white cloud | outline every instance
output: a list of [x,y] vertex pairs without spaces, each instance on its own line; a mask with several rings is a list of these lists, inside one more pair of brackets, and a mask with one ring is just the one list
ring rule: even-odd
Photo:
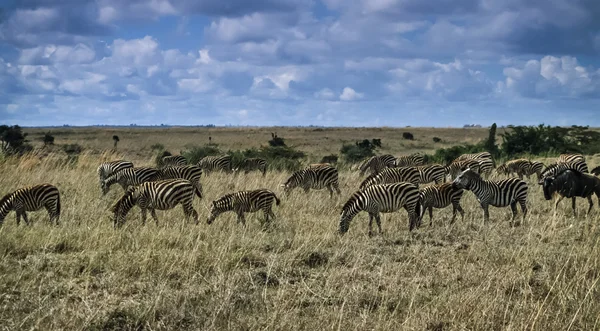
[[335,94],[331,89],[327,88],[324,88],[314,93],[314,97],[318,99],[328,100],[332,100],[335,99]]
[[351,101],[355,100],[360,99],[363,97],[363,93],[359,93],[357,92],[353,89],[349,87],[345,87],[339,97],[341,101]]

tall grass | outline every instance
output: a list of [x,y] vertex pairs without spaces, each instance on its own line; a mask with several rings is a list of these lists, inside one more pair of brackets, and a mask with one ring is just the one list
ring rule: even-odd
[[[202,177],[205,199],[193,202],[201,220],[200,224],[186,223],[181,208],[158,212],[159,222],[141,225],[139,208],[132,209],[122,230],[113,230],[108,208],[123,192],[118,186],[102,197],[95,170],[100,161],[125,157],[121,155],[81,154],[75,164],[66,164],[52,154],[42,159],[37,156],[5,160],[0,166],[0,195],[26,185],[49,181],[60,188],[63,205],[60,226],[49,225],[46,211],[28,213],[34,225],[17,227],[11,212],[0,229],[0,330],[67,330],[75,329],[98,330],[230,329],[389,330],[592,330],[600,328],[600,278],[599,216],[597,207],[588,218],[572,218],[569,201],[560,204],[557,218],[552,217],[552,203],[544,200],[540,187],[531,179],[528,221],[517,227],[509,227],[510,208],[490,208],[492,222],[483,225],[481,209],[472,194],[466,191],[462,201],[466,219],[449,226],[451,208],[434,211],[434,225],[429,228],[427,215],[421,228],[409,234],[406,211],[383,215],[384,236],[367,237],[368,216],[363,213],[354,219],[347,234],[341,237],[336,234],[341,206],[362,181],[355,171],[340,171],[342,195],[330,199],[326,190],[303,193],[299,188],[286,197],[278,185],[284,182],[290,172],[269,172],[265,179],[258,173],[233,176],[217,173]],[[274,211],[278,218],[269,226],[261,226],[262,213],[247,215],[247,227],[236,223],[235,213],[223,214],[210,226],[205,223],[211,201],[228,192],[261,187],[273,189],[283,201]],[[583,215],[588,203],[579,198],[578,209]],[[136,161],[136,165],[152,165],[152,157]]]

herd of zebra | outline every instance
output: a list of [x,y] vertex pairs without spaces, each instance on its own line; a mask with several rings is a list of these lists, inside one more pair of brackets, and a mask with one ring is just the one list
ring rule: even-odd
[[[489,221],[488,206],[511,207],[513,222],[517,214],[517,205],[520,205],[524,222],[527,212],[528,184],[522,179],[536,173],[539,185],[543,185],[545,198],[549,201],[554,193],[558,193],[555,208],[563,197],[572,198],[575,211],[575,196],[586,197],[592,207],[591,195],[595,193],[600,199],[600,167],[593,169],[590,176],[584,156],[577,154],[561,154],[556,163],[546,166],[540,162],[523,159],[511,160],[497,167],[490,153],[484,152],[475,154],[464,154],[447,165],[425,164],[423,155],[419,154],[398,157],[388,154],[370,157],[359,165],[360,175],[369,174],[342,207],[339,223],[339,234],[346,233],[353,218],[363,210],[369,214],[368,234],[372,235],[372,224],[375,219],[380,234],[382,233],[380,213],[392,213],[404,208],[409,215],[409,231],[419,227],[425,212],[429,213],[430,227],[433,219],[433,208],[440,209],[453,205],[452,224],[458,211],[464,221],[464,211],[459,203],[466,189],[475,195],[483,210],[484,222]],[[119,184],[125,192],[110,209],[113,216],[113,227],[122,226],[128,213],[136,205],[142,210],[142,224],[145,224],[147,209],[157,224],[158,220],[155,210],[166,210],[181,205],[187,220],[192,217],[199,224],[199,216],[193,206],[194,197],[203,198],[203,192],[200,180],[203,173],[222,171],[229,173],[260,171],[264,177],[268,168],[266,160],[258,158],[245,159],[237,168],[232,167],[232,158],[227,155],[203,157],[196,165],[190,165],[182,155],[170,155],[160,159],[156,167],[134,167],[132,162],[124,160],[106,162],[99,165],[97,172],[102,194],[106,195],[113,184]],[[25,222],[29,224],[26,212],[46,209],[52,222],[59,224],[61,208],[59,188],[51,184],[45,183],[19,189],[4,196],[0,201],[0,227],[9,212],[14,209],[18,226],[22,215]],[[245,223],[244,213],[264,211],[266,221],[275,218],[272,208],[273,203],[279,206],[280,200],[272,190],[260,188],[253,190],[240,191],[227,194],[213,201],[207,221],[209,225],[222,213],[232,211],[236,213],[238,223]],[[335,192],[341,196],[337,168],[330,163],[313,164],[293,173],[282,186],[285,195],[298,186],[307,192],[311,189],[328,189],[331,198]],[[508,175],[507,179],[487,180],[494,169],[498,175]],[[452,180],[446,183],[448,175]],[[419,185],[434,183],[428,186]]]

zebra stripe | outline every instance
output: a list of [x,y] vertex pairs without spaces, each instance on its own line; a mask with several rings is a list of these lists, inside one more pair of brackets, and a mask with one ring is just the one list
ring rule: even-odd
[[454,161],[470,160],[474,160],[485,159],[493,160],[493,159],[492,155],[488,152],[482,152],[478,153],[468,154],[463,154],[455,159]]
[[333,167],[322,167],[315,169],[303,169],[295,172],[289,177],[285,183],[281,185],[284,189],[284,193],[287,194],[292,190],[297,187],[303,188],[304,192],[308,193],[310,189],[321,190],[319,189],[327,188],[330,193],[330,197],[332,197],[334,188],[338,195],[342,193],[339,188],[338,173],[337,169]]
[[220,156],[207,156],[202,159],[196,164],[201,168],[207,173],[220,170],[228,173],[232,173],[232,159],[230,155],[222,155]]
[[537,161],[531,161],[529,165],[525,174],[528,177],[536,173],[538,181],[541,177],[541,174],[545,165],[541,162]]
[[180,155],[168,155],[161,158],[160,157],[157,167],[161,168],[171,166],[184,166],[188,165],[188,161],[187,160],[184,156]]
[[136,205],[141,209],[142,217],[142,224],[146,224],[147,210],[149,209],[154,220],[158,225],[158,219],[155,210],[165,210],[172,209],[181,203],[187,221],[191,216],[194,217],[196,224],[198,224],[198,214],[193,207],[193,201],[195,189],[190,181],[182,179],[168,179],[150,182],[145,182],[139,185],[130,187],[125,193],[110,209],[113,214],[113,225],[115,228],[124,224],[126,216],[131,209]]
[[410,154],[412,155],[401,156],[395,159],[394,163],[395,167],[410,167],[415,166],[413,167],[421,166],[425,164],[424,157],[424,155],[420,154]]
[[280,206],[280,201],[274,192],[267,189],[255,189],[257,190],[240,191],[233,193],[227,194],[212,202],[212,205],[207,223],[210,224],[222,213],[230,211],[234,211],[238,216],[237,221],[245,226],[246,225],[244,213],[253,213],[262,210],[265,216],[265,222],[269,222],[269,216],[272,219],[276,218],[272,210],[273,201],[276,205]]
[[353,218],[361,211],[366,211],[369,215],[369,228],[368,235],[372,236],[372,223],[374,218],[376,222],[381,235],[382,231],[380,217],[380,213],[391,213],[397,211],[402,207],[408,212],[409,218],[409,231],[411,231],[416,227],[420,226],[419,217],[421,213],[421,207],[419,201],[419,190],[414,184],[403,182],[398,183],[373,185],[363,190],[356,191],[342,207],[341,216],[339,224],[339,233],[343,234],[347,232]]
[[544,178],[551,176],[556,176],[560,173],[566,170],[574,170],[583,173],[589,173],[587,165],[584,161],[576,161],[568,163],[556,163],[548,165],[542,172],[539,178],[538,183],[541,185],[543,182]]
[[363,176],[366,171],[370,169],[370,174],[379,173],[384,169],[390,167],[395,167],[395,156],[388,154],[383,154],[385,155],[374,156],[364,161],[359,167],[360,171],[360,176]]
[[457,187],[450,183],[443,183],[445,184],[433,185],[420,189],[420,200],[422,207],[422,213],[419,218],[422,219],[426,210],[428,210],[430,219],[430,227],[432,224],[433,212],[433,208],[439,208],[437,209],[445,208],[451,204],[453,207],[453,216],[451,221],[451,225],[455,221],[457,210],[461,215],[462,221],[464,221],[464,211],[460,205],[460,201],[464,192],[464,190]]
[[476,160],[479,164],[479,168],[478,173],[483,176],[487,179],[493,171],[494,169],[494,164],[492,160],[490,159],[478,159]]
[[133,163],[129,161],[121,160],[114,161],[101,163],[97,169],[97,173],[99,178],[99,183],[100,183],[114,173],[127,168],[133,168]]
[[109,192],[110,188],[113,184],[118,183],[126,192],[130,185],[138,185],[142,183],[150,181],[154,181],[160,179],[161,174],[159,170],[155,168],[149,167],[136,167],[132,168],[127,168],[119,171],[113,174],[103,181],[101,183],[101,188],[104,196]]
[[453,180],[463,171],[467,169],[471,169],[477,172],[479,172],[480,163],[476,160],[472,159],[465,159],[467,160],[454,161],[449,164],[445,168],[446,173],[450,175]]
[[16,213],[16,219],[17,227],[20,223],[21,215],[26,224],[30,225],[26,212],[31,211],[37,211],[44,207],[47,211],[50,218],[50,223],[54,222],[58,226],[61,210],[60,195],[59,191],[54,185],[45,183],[37,185],[25,187],[7,194],[0,200],[0,226],[3,224],[4,220],[9,213],[14,210]]
[[558,156],[557,163],[571,163],[579,161],[585,162],[586,161],[585,157],[581,154],[575,154],[565,153]]
[[373,174],[368,177],[360,184],[359,189],[363,190],[368,187],[377,184],[387,184],[401,182],[407,182],[413,184],[418,187],[420,180],[420,172],[414,167],[401,167],[397,168],[387,168],[377,174]]
[[514,173],[518,175],[521,180],[523,177],[529,170],[531,166],[531,162],[526,159],[514,159],[516,160],[511,160],[499,166],[496,170],[499,174],[502,174],[510,176]]
[[498,181],[489,181],[481,179],[480,175],[469,169],[460,174],[453,182],[456,188],[471,190],[477,198],[484,212],[484,222],[489,222],[489,213],[488,209],[489,205],[497,207],[505,207],[510,205],[513,215],[512,219],[515,219],[517,212],[517,203],[520,204],[523,215],[524,222],[527,212],[527,206],[528,184],[524,181],[517,178],[510,178]]
[[184,179],[190,181],[194,187],[196,195],[201,199],[203,190],[201,185],[200,180],[202,174],[202,170],[200,167],[193,165],[189,165],[185,166],[170,166],[160,169],[160,179],[164,180],[167,179]]
[[446,170],[444,166],[438,164],[434,164],[430,165],[416,167],[419,172],[419,184],[425,184],[433,182],[437,184],[445,182],[446,176]]
[[310,164],[304,169],[316,169],[326,167],[333,167],[333,165],[329,163],[313,163],[315,164]]
[[244,174],[248,174],[251,171],[257,170],[261,172],[264,177],[266,175],[267,167],[267,162],[265,159],[259,158],[245,158],[240,164],[239,168],[235,170],[242,169],[244,170]]

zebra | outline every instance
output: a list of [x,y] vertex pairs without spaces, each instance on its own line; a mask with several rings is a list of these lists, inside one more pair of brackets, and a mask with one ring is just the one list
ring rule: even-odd
[[475,171],[479,172],[480,163],[474,159],[464,159],[466,160],[454,161],[445,167],[446,174],[450,175],[452,179],[456,178],[462,171],[469,168]]
[[523,176],[526,175],[531,167],[531,162],[526,159],[514,159],[516,160],[511,160],[499,166],[496,170],[499,174],[502,174],[510,176],[514,173],[518,175],[520,179],[523,179]]
[[61,210],[60,193],[56,186],[46,183],[24,187],[5,195],[0,201],[0,226],[2,226],[4,220],[10,211],[16,211],[16,222],[18,227],[22,216],[26,224],[30,225],[26,212],[31,211],[37,211],[44,207],[47,211],[50,218],[50,223],[54,222],[58,226]]
[[369,215],[369,228],[368,232],[369,236],[373,236],[372,227],[373,218],[375,220],[379,230],[379,234],[382,234],[380,217],[380,213],[391,213],[397,211],[402,207],[408,212],[409,220],[409,232],[420,226],[419,216],[422,213],[419,198],[419,190],[415,185],[405,182],[372,185],[365,189],[356,191],[343,206],[339,223],[339,233],[342,235],[348,231],[350,223],[357,214],[362,211],[366,211]]
[[180,155],[167,155],[160,158],[159,159],[157,163],[157,168],[161,168],[169,166],[184,166],[188,165],[188,161],[187,160],[184,156]]
[[284,193],[287,194],[296,187],[302,187],[307,194],[311,188],[317,190],[327,188],[330,194],[330,198],[333,197],[334,188],[338,195],[342,194],[339,188],[338,173],[337,168],[329,166],[331,167],[322,167],[314,169],[303,169],[295,172],[289,177],[285,183],[280,185],[284,188]]
[[113,174],[101,182],[101,187],[103,195],[106,195],[109,191],[111,186],[116,183],[120,184],[122,188],[126,191],[131,185],[138,185],[144,182],[157,180],[160,179],[161,174],[159,169],[151,167],[136,167],[132,168],[127,168],[119,171]]
[[432,216],[433,208],[444,208],[452,204],[453,208],[453,216],[450,224],[453,224],[455,220],[457,211],[460,212],[462,221],[464,221],[464,212],[460,204],[460,201],[464,192],[464,190],[455,186],[451,183],[446,183],[442,184],[434,185],[420,189],[420,200],[422,207],[422,213],[419,218],[422,219],[426,210],[428,210],[430,219],[430,227],[432,224]]
[[359,189],[363,190],[368,187],[375,184],[384,184],[400,182],[406,182],[411,183],[418,187],[420,180],[420,172],[414,167],[401,167],[397,168],[387,168],[377,174],[373,174],[368,177],[360,184]]
[[232,159],[230,155],[222,155],[220,156],[207,156],[202,159],[196,164],[201,168],[208,173],[214,171],[221,170],[227,173],[232,173]]
[[105,162],[100,164],[97,169],[97,173],[99,178],[99,184],[108,177],[114,173],[126,168],[132,168],[134,167],[132,162],[123,160],[117,160],[115,161]]
[[369,170],[371,174],[380,172],[384,169],[388,167],[395,167],[395,160],[396,160],[394,156],[390,154],[383,154],[385,155],[374,156],[364,161],[359,167],[360,171],[360,176],[363,176],[366,171]]
[[525,173],[525,177],[526,175],[528,179],[530,175],[536,174],[537,176],[538,181],[541,177],[541,174],[545,165],[541,162],[537,161],[531,161],[527,170]]
[[267,162],[265,159],[259,158],[246,158],[240,163],[239,167],[234,170],[237,171],[241,169],[245,170],[244,171],[244,174],[248,174],[250,171],[257,170],[261,172],[263,177],[264,176],[266,175],[267,167]]
[[479,174],[484,176],[485,179],[489,178],[490,174],[493,172],[494,168],[494,164],[492,160],[490,159],[479,159],[475,160],[479,163],[479,168],[478,172]]
[[193,207],[193,200],[195,192],[195,188],[190,181],[183,179],[167,179],[142,183],[138,185],[129,187],[119,200],[112,206],[110,210],[113,214],[113,228],[119,227],[124,224],[126,215],[136,205],[141,209],[142,217],[142,224],[146,225],[147,210],[149,209],[152,217],[158,225],[158,219],[155,210],[166,210],[171,209],[181,204],[187,221],[191,217],[195,218],[195,223],[199,224],[198,214]]
[[165,167],[159,170],[159,175],[161,180],[168,179],[185,179],[191,182],[195,189],[195,193],[201,200],[203,196],[202,192],[203,192],[202,186],[200,180],[202,173],[202,169],[195,165],[187,165],[185,166],[171,166]]
[[488,159],[493,160],[493,159],[492,155],[488,152],[481,152],[479,153],[467,154],[463,154],[456,158],[454,161],[471,160]]
[[334,166],[330,163],[313,163],[315,164],[310,164],[304,169],[316,169],[326,167],[332,167]]
[[580,161],[584,162],[586,161],[585,157],[581,154],[560,154],[557,160],[557,163],[570,163]]
[[555,176],[562,172],[566,170],[574,170],[583,173],[588,173],[588,169],[587,164],[583,161],[574,161],[576,162],[564,163],[556,163],[548,165],[541,173],[538,177],[538,184],[543,184],[544,178],[551,176]]
[[275,216],[272,210],[273,201],[278,207],[280,204],[280,200],[275,193],[267,189],[257,189],[255,190],[240,191],[233,193],[227,194],[213,201],[207,223],[210,224],[221,214],[228,211],[233,211],[238,215],[237,222],[246,225],[244,214],[256,212],[262,210],[265,216],[265,222],[269,222],[269,217],[274,220]]
[[394,163],[395,167],[398,167],[421,166],[425,164],[424,157],[422,154],[413,154],[409,155],[401,156],[395,159]]
[[489,205],[497,207],[505,207],[510,205],[513,214],[512,218],[513,222],[517,214],[517,203],[520,204],[524,223],[527,212],[527,206],[528,186],[526,182],[517,178],[512,178],[496,181],[491,181],[483,180],[479,174],[470,169],[466,169],[453,181],[453,185],[457,188],[470,190],[477,198],[484,213],[484,222],[489,222],[489,213],[488,209]]
[[426,184],[434,181],[436,185],[442,182],[445,182],[446,178],[446,171],[444,166],[437,164],[433,164],[431,165],[420,166],[416,168],[419,172],[419,184]]

